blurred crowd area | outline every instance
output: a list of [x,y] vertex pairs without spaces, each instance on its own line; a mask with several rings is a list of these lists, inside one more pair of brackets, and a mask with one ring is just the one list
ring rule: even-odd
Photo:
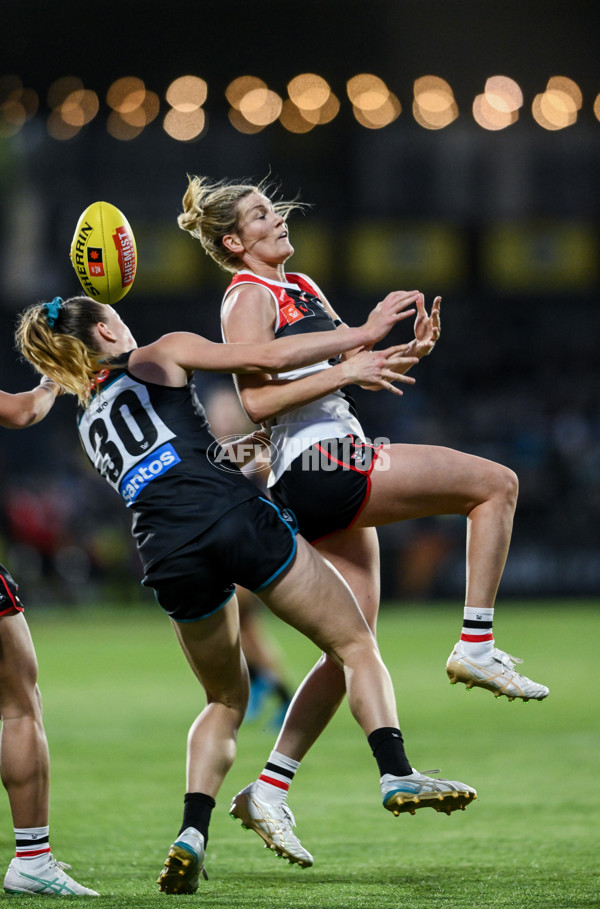
[[[600,380],[597,351],[600,326],[598,247],[600,216],[600,149],[597,125],[583,123],[554,137],[521,124],[502,135],[476,135],[460,124],[446,135],[430,135],[402,123],[376,135],[347,125],[298,140],[273,132],[235,139],[227,126],[214,120],[206,139],[192,146],[168,146],[159,134],[139,145],[118,143],[92,131],[69,144],[51,143],[34,120],[13,143],[0,142],[0,388],[17,392],[35,382],[31,369],[19,362],[12,343],[17,312],[30,302],[81,291],[67,256],[74,228],[84,207],[101,198],[124,210],[137,237],[139,265],[134,287],[118,308],[141,345],[170,330],[192,330],[219,341],[218,304],[229,279],[205,258],[199,245],[175,226],[188,173],[260,178],[271,172],[287,197],[300,196],[315,207],[291,220],[292,268],[312,275],[347,322],[357,325],[388,290],[420,288],[430,304],[435,294],[442,294],[442,337],[432,355],[415,369],[416,384],[401,397],[352,389],[368,438],[446,445],[500,461],[517,471],[521,486],[514,535],[500,597],[596,596],[600,591]],[[119,498],[85,461],[75,430],[75,401],[61,397],[46,421],[24,432],[1,431],[0,559],[12,568],[27,602],[83,604],[108,599],[124,603],[151,595],[140,586],[140,566],[129,535],[129,514]],[[465,520],[443,516],[381,528],[383,599],[461,598],[464,590]],[[231,379],[198,374],[199,395],[210,405],[215,391],[232,387]],[[392,341],[409,340],[410,325],[402,324]]]

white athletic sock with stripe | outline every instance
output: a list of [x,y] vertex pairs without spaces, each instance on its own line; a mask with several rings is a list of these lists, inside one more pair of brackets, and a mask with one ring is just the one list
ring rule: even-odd
[[494,607],[485,608],[465,607],[462,631],[460,639],[464,653],[474,659],[490,655],[494,647],[493,623]]
[[260,775],[256,785],[256,795],[272,804],[282,804],[286,802],[288,790],[300,763],[274,750],[271,753],[263,771]]
[[24,828],[14,828],[15,839],[16,843],[16,858],[22,860],[31,861],[38,860],[43,862],[47,861],[51,851],[49,843],[49,825],[44,827]]

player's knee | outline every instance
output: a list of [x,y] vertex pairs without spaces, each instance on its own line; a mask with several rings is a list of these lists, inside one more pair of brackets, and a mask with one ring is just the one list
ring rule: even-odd
[[38,685],[18,675],[9,679],[5,678],[0,686],[0,719],[14,719],[28,717],[35,721],[41,720],[42,712],[41,694]]
[[497,482],[499,493],[506,505],[514,510],[516,507],[519,488],[519,483],[518,478],[515,472],[509,468],[499,465],[499,469],[498,473]]
[[218,717],[218,722],[222,727],[229,729],[234,735],[241,725],[245,715],[248,703],[247,699],[227,696],[219,696],[215,697],[207,697],[207,709],[216,717]]
[[377,642],[372,633],[367,628],[367,630],[345,645],[339,648],[338,653],[339,657],[345,668],[351,668],[361,664],[367,663],[380,662],[381,659]]
[[240,718],[240,723],[246,711],[249,698],[249,685],[243,684],[226,688],[226,690],[205,688],[207,705],[215,705],[231,714]]

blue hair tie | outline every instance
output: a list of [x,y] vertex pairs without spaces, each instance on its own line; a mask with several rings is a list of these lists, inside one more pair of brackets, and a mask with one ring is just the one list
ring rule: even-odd
[[63,301],[61,297],[57,296],[50,302],[43,304],[45,312],[46,321],[50,328],[54,328],[60,312],[63,307]]

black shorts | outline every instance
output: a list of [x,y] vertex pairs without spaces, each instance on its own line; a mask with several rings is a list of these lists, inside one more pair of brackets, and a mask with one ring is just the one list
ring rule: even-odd
[[18,586],[9,572],[4,566],[0,564],[0,616],[17,614],[24,611],[23,606],[17,594]]
[[293,515],[280,509],[265,498],[257,496],[229,510],[205,532],[155,564],[149,569],[142,583],[155,589],[155,597],[171,618],[178,622],[191,622],[210,616],[221,608],[234,595],[236,583],[254,592],[267,586],[288,568],[295,556],[297,525]]
[[349,435],[342,438],[322,440],[304,451],[293,461],[270,491],[275,502],[282,508],[291,509],[296,516],[300,532],[309,542],[314,543],[334,532],[351,527],[368,501],[371,485],[370,477],[378,456],[379,447],[366,443],[354,436]]

